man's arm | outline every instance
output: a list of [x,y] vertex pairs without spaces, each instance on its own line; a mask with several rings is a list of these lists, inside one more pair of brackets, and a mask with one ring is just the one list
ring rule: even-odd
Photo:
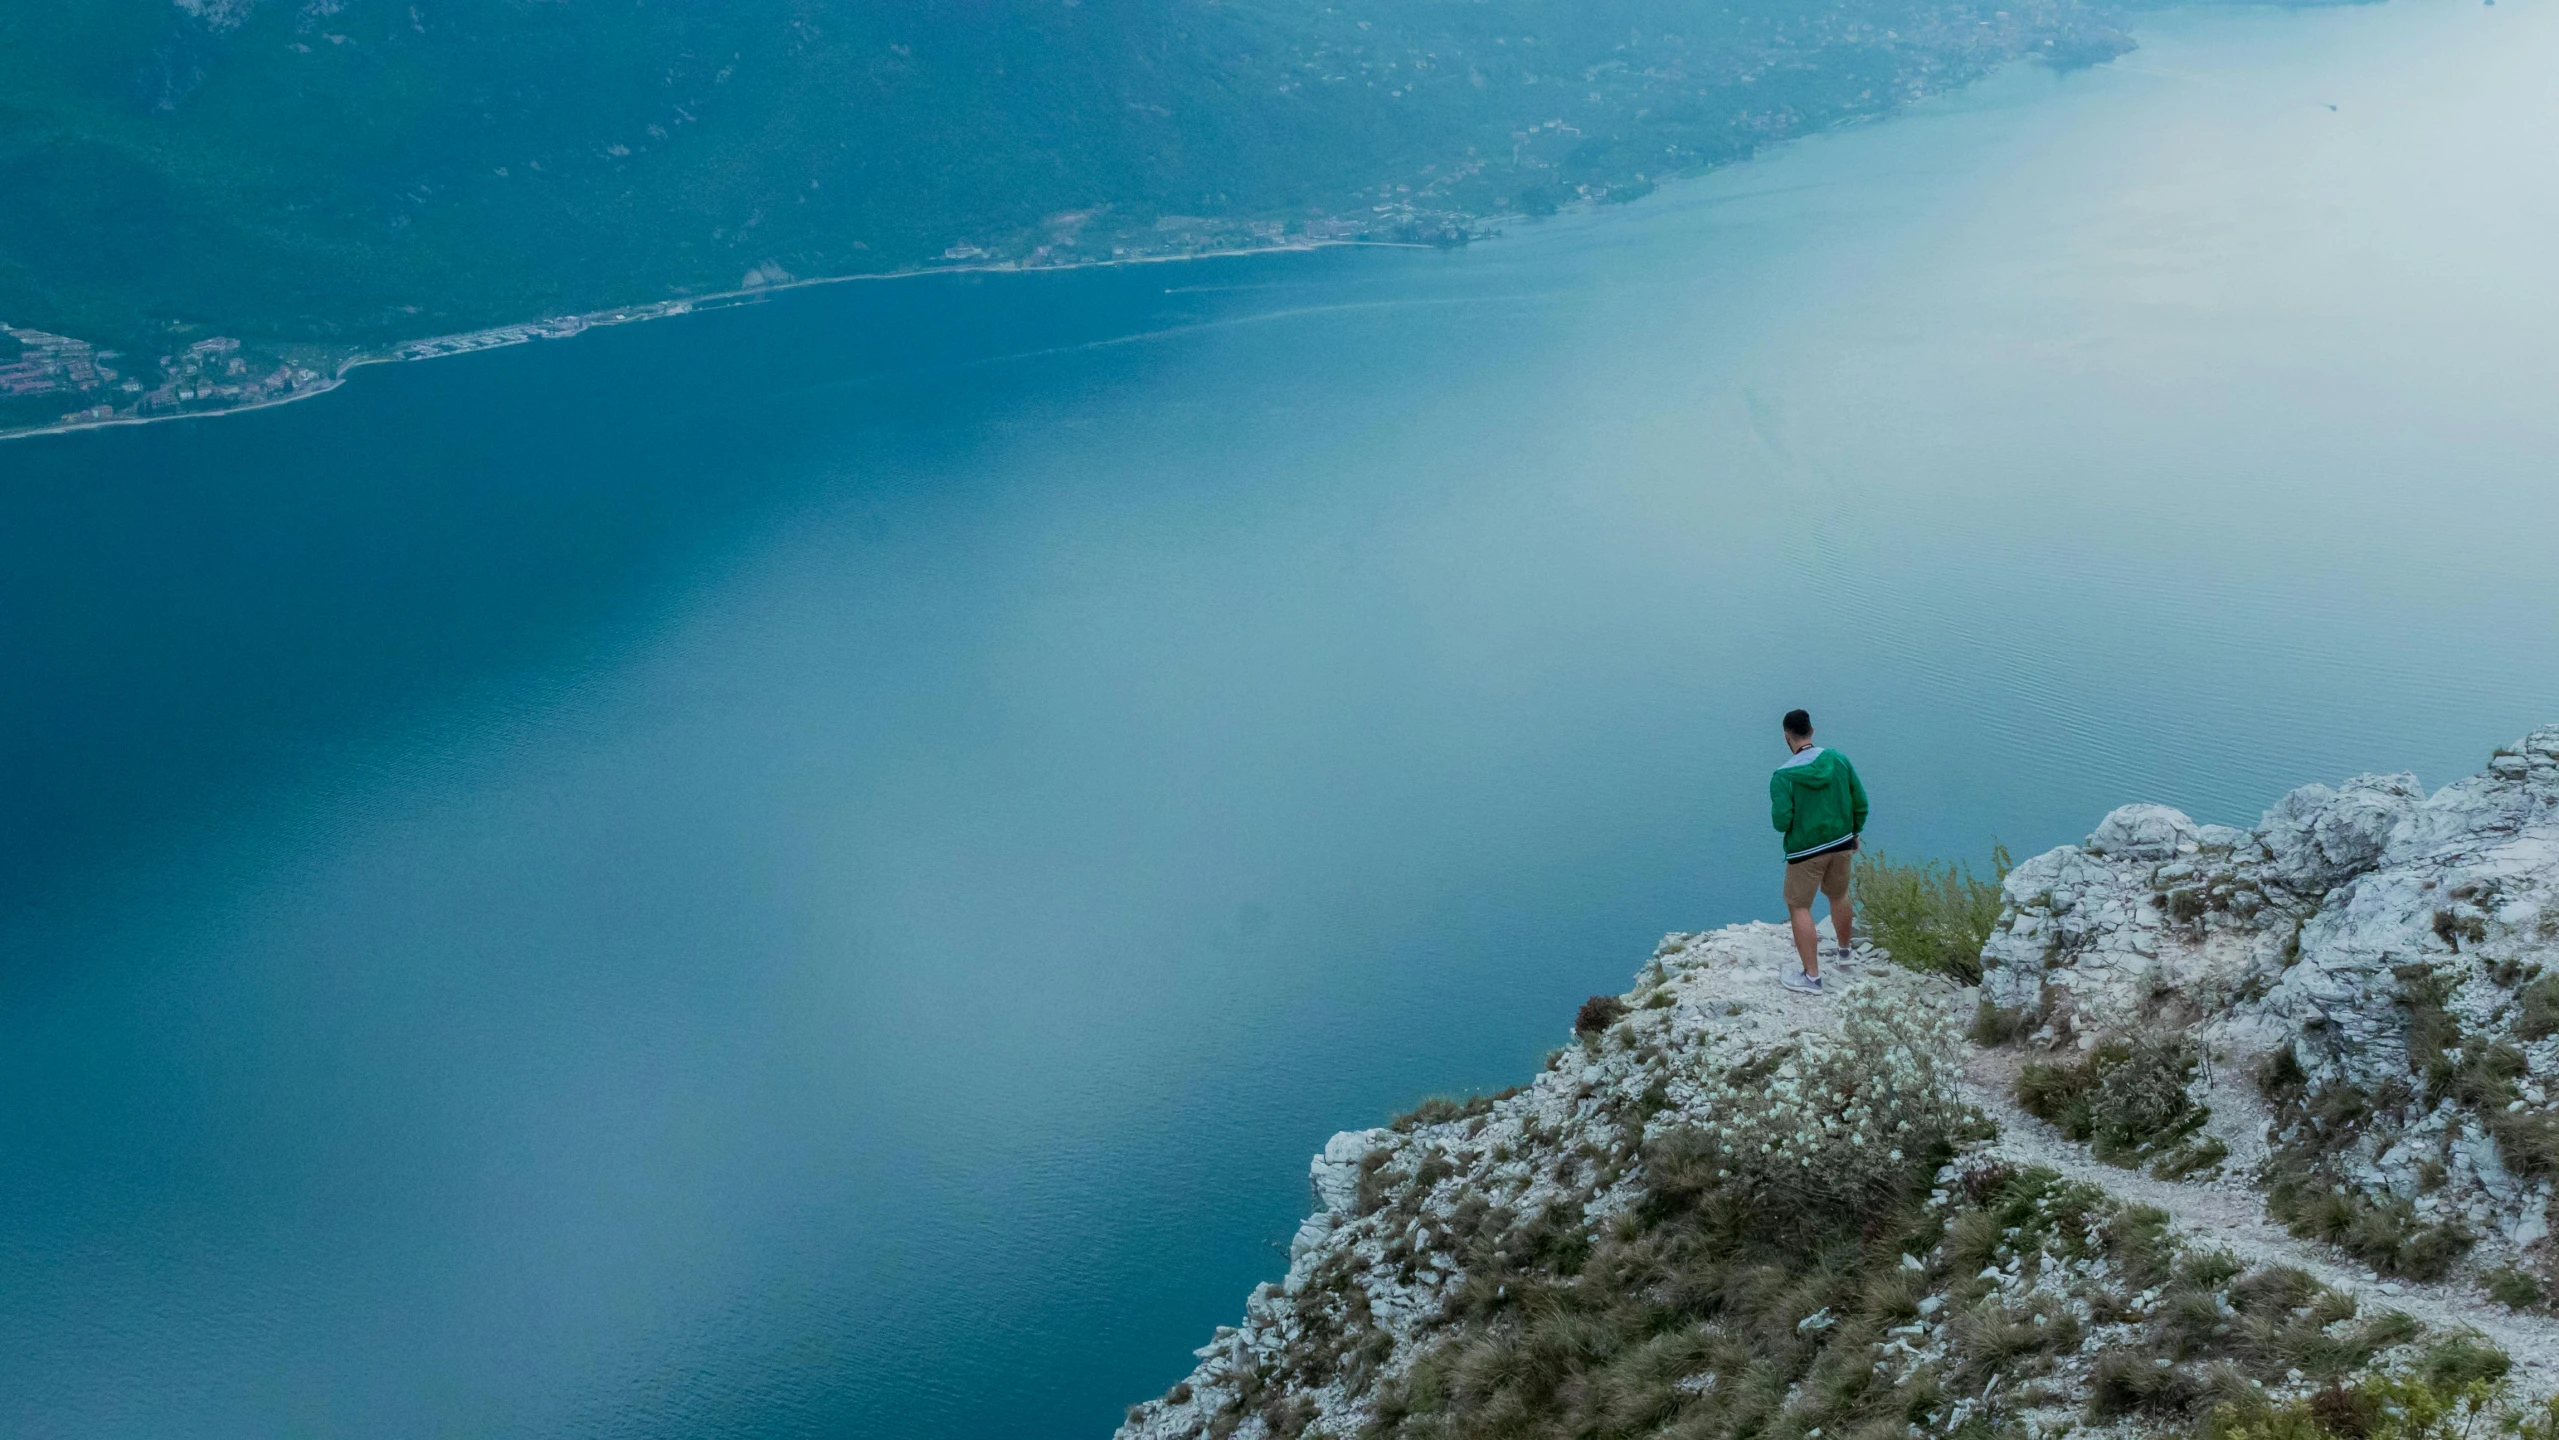
[[1868,799],[1854,766],[1850,764],[1847,768],[1850,793],[1852,804],[1852,829],[1861,834],[1866,826],[1869,811]]
[[1773,826],[1781,834],[1789,830],[1793,817],[1794,788],[1780,772],[1771,776],[1770,789]]

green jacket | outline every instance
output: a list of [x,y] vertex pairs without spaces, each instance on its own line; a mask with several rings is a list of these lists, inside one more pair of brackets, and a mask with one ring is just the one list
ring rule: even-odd
[[1868,799],[1849,759],[1835,750],[1813,746],[1801,751],[1773,773],[1770,783],[1773,827],[1782,833],[1785,853],[1789,862],[1852,842],[1862,830],[1868,817]]

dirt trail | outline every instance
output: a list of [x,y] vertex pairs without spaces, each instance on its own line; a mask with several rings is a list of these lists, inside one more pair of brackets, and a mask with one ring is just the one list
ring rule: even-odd
[[[2267,1110],[2236,1062],[2206,1071],[2204,1099],[2213,1114],[2206,1128],[2229,1148],[2218,1179],[2168,1182],[2098,1162],[2088,1149],[2019,1107],[2014,1094],[2023,1052],[1966,1045],[1970,1096],[1999,1126],[1993,1152],[2015,1162],[2045,1166],[2129,1202],[2151,1205],[2169,1214],[2181,1230],[2227,1249],[2247,1263],[2294,1266],[2376,1310],[2400,1310],[2433,1329],[2478,1331],[2510,1356],[2518,1389],[2533,1397],[2559,1395],[2559,1317],[2520,1313],[2498,1303],[2465,1279],[2430,1284],[2382,1279],[2332,1246],[2294,1238],[2266,1216],[2263,1193],[2251,1180],[2266,1157]],[[1836,1019],[1832,1003],[1783,993],[1776,976],[1791,964],[1792,944],[1780,926],[1748,923],[1697,938],[1704,968],[1688,972],[1687,983],[1715,1002],[1700,1022],[1742,1044],[1767,1043],[1771,1032],[1828,1029]],[[1832,963],[1843,987],[1886,971],[1875,956],[1865,954]],[[1970,999],[1949,989],[1946,1003],[1968,1007]]]
[[[2051,1125],[2024,1112],[2013,1097],[2018,1058],[2012,1054],[1974,1050],[1968,1069],[1975,1100],[2000,1128],[1994,1152],[2017,1162],[2044,1166],[2099,1187],[2125,1201],[2150,1205],[2168,1213],[2181,1229],[2226,1248],[2246,1263],[2292,1265],[2375,1310],[2398,1310],[2431,1327],[2445,1330],[2476,1329],[2513,1358],[2517,1387],[2534,1398],[2559,1393],[2559,1319],[2519,1313],[2489,1299],[2471,1284],[2455,1281],[2428,1284],[2382,1280],[2331,1247],[2294,1238],[2265,1216],[2262,1194],[2242,1181],[2166,1182],[2096,1161],[2085,1146],[2067,1139]],[[2246,1138],[2262,1151],[2262,1130],[2242,1096],[2214,1094],[2215,1117],[2230,1116],[2232,1138]],[[2226,1172],[2245,1174],[2247,1153],[2236,1145]]]

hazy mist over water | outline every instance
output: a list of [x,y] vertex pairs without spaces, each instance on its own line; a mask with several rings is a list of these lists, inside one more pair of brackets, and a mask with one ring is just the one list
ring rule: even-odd
[[1661,932],[1779,915],[1764,788],[1778,712],[1802,703],[1867,776],[1885,849],[1973,857],[2076,840],[2113,804],[2149,798],[2241,823],[2294,784],[2405,767],[2440,785],[2559,709],[2558,329],[2559,11],[2401,0],[2383,7],[2158,15],[2124,61],[2064,77],[2023,69],[1919,113],[1456,253],[1374,251],[850,287],[464,360],[366,371],[337,395],[273,412],[0,446],[0,805],[0,1427],[19,1435],[1099,1435],[1284,1265],[1311,1150],[1425,1095],[1523,1080],[1586,993],[1619,990]]

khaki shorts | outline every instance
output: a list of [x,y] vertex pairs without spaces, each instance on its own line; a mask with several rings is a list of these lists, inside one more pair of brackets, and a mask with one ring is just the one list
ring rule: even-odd
[[1817,892],[1826,897],[1835,908],[1847,901],[1854,850],[1840,849],[1787,864],[1783,888],[1785,905],[1790,910],[1809,910]]

